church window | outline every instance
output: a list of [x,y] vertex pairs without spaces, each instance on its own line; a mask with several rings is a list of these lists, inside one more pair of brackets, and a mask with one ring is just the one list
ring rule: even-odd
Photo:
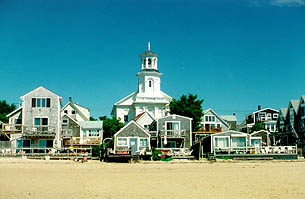
[[149,87],[152,87],[152,81],[149,81]]

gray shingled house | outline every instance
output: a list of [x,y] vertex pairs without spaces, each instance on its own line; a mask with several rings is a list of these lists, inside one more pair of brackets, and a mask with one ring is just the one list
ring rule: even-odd
[[136,154],[138,152],[143,152],[147,151],[151,149],[150,140],[150,134],[146,130],[133,120],[132,120],[127,124],[120,130],[114,135],[114,152],[117,154],[125,154],[129,153],[130,150],[132,154]]

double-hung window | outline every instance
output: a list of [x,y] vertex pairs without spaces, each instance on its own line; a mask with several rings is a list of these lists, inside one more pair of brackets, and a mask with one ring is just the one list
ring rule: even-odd
[[127,138],[118,138],[118,146],[127,146],[128,145],[127,142]]
[[146,138],[140,138],[140,147],[148,147],[148,139]]
[[51,99],[49,98],[32,98],[32,107],[45,107],[49,108],[51,105]]

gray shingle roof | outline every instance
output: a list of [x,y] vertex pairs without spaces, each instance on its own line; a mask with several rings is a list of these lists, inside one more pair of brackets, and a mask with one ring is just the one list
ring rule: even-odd
[[221,115],[220,118],[221,116],[224,120],[228,121],[232,121],[233,122],[237,121],[237,120],[236,116],[232,115]]
[[80,121],[79,124],[80,124],[82,128],[87,129],[102,129],[103,127],[103,122],[101,121]]
[[285,118],[286,118],[288,110],[288,108],[280,108],[280,111]]
[[290,100],[290,102],[296,113],[298,112],[299,104],[300,104],[300,100]]

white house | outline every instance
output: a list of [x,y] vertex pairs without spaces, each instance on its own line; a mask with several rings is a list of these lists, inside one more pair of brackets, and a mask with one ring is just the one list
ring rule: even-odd
[[135,117],[143,112],[147,112],[155,119],[165,116],[166,112],[169,110],[168,105],[173,98],[161,91],[161,82],[160,78],[163,74],[158,71],[158,55],[150,50],[150,43],[148,43],[148,50],[138,56],[141,58],[141,72],[137,73],[138,81],[138,90],[130,94],[117,102],[113,106],[112,112],[111,114],[122,121],[122,122],[126,123],[135,118]]

